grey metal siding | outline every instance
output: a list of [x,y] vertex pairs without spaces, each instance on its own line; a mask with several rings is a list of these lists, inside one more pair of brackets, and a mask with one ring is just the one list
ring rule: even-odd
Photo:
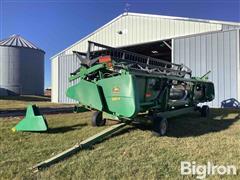
[[208,104],[214,107],[220,107],[222,101],[229,98],[235,98],[239,100],[238,97],[239,96],[238,89],[239,84],[238,80],[239,72],[239,30],[230,30],[232,31],[227,31],[198,35],[190,37],[174,39],[174,43],[173,62],[178,63],[182,63],[190,67],[193,71],[193,76],[200,76],[209,71],[210,70],[211,72],[208,78],[215,83],[215,97],[214,101]]
[[77,102],[71,99],[66,96],[66,92],[67,88],[77,83],[77,79],[76,81],[69,82],[68,79],[70,75],[70,73],[74,72],[80,66],[80,62],[75,55],[63,55],[65,56],[60,56],[58,59],[58,69],[59,67],[58,74],[59,79],[58,86],[58,102],[65,103],[75,103]]
[[44,52],[36,49],[17,47],[12,47],[0,46],[0,96],[13,95],[11,94],[34,95],[43,95],[44,89]]

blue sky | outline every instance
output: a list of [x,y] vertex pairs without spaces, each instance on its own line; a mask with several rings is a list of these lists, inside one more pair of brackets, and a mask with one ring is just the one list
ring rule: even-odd
[[21,35],[35,44],[46,52],[45,59],[45,87],[51,86],[51,70],[50,57],[57,53],[103,25],[120,14],[124,12],[125,5],[126,3],[130,4],[129,12],[133,12],[186,17],[208,19],[240,22],[240,0],[157,0],[135,0],[137,1],[130,0],[126,1],[116,0],[48,0],[0,0],[0,40],[14,34],[19,34]]

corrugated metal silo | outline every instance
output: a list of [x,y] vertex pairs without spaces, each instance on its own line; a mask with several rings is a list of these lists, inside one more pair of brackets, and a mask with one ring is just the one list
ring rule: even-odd
[[45,52],[34,45],[30,42],[18,35],[13,35],[7,39],[0,41],[0,96],[17,95],[43,95],[44,87],[44,56]]

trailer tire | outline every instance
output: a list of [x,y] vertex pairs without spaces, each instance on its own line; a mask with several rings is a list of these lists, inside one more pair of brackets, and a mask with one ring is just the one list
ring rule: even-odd
[[208,117],[209,116],[209,112],[210,110],[209,106],[205,105],[203,105],[200,111],[202,117]]
[[102,112],[98,111],[94,112],[94,113],[92,117],[92,126],[104,126],[106,123],[106,119],[103,119],[102,114]]
[[166,135],[168,127],[168,122],[166,118],[160,117],[154,117],[153,122],[153,132],[152,130],[153,135],[158,136],[162,136]]

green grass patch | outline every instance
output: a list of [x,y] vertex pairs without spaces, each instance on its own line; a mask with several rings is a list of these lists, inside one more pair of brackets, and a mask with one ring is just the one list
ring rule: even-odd
[[68,104],[66,104],[52,103],[50,98],[49,97],[41,96],[37,96],[24,95],[20,96],[8,96],[0,97],[0,111],[13,110],[25,109],[29,104],[36,104],[40,107],[53,107],[72,106]]
[[[32,173],[28,168],[41,161],[49,158],[83,140],[101,131],[109,126],[111,121],[104,127],[91,127],[90,122],[92,113],[88,112],[76,114],[52,115],[46,116],[50,128],[49,132],[43,133],[11,132],[11,128],[20,120],[17,118],[5,118],[0,119],[0,177],[3,179],[11,179],[15,178],[24,179],[116,179],[189,179],[194,179],[194,176],[188,176],[184,177],[180,175],[180,161],[195,161],[199,164],[206,164],[208,161],[220,165],[234,165],[238,167],[238,175],[240,166],[240,128],[239,111],[231,110],[214,109],[209,119],[201,118],[198,113],[193,113],[169,120],[169,133],[164,137],[157,137],[153,136],[149,128],[145,127],[135,128],[137,127],[127,126],[103,142],[96,145],[91,149],[81,151],[69,158],[46,169],[37,173]],[[239,176],[211,176],[207,179],[239,179]]]

